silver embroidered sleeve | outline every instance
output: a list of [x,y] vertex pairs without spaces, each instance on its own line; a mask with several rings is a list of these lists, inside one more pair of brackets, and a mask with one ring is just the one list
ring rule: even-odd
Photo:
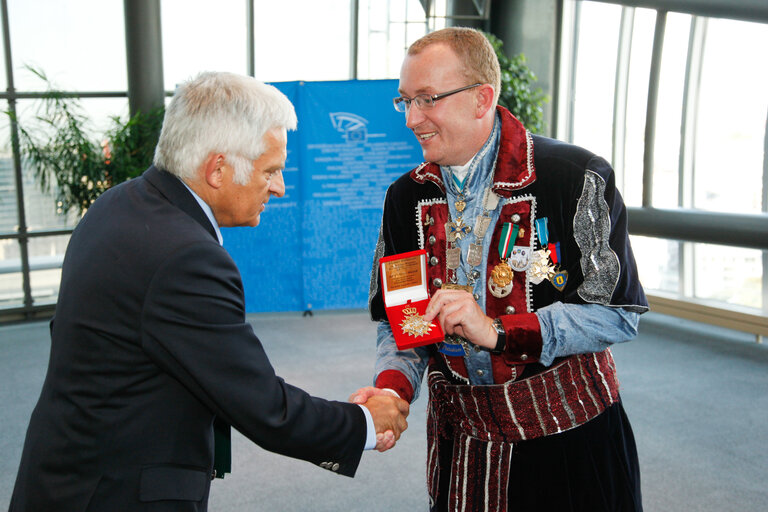
[[374,297],[378,291],[379,275],[379,260],[383,257],[385,246],[383,238],[383,226],[379,229],[379,234],[375,250],[370,276],[370,280],[368,304],[368,308],[372,315],[371,305]]
[[586,170],[584,187],[578,202],[576,213],[574,217],[574,237],[582,255],[580,263],[584,278],[583,282],[578,289],[579,296],[588,303],[608,305],[619,279],[620,267],[619,259],[609,245],[609,239],[611,231],[610,212],[604,197],[605,183],[601,177],[592,171]]

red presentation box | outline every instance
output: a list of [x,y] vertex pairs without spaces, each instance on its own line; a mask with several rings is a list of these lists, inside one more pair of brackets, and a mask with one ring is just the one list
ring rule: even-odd
[[438,322],[434,320],[430,323],[424,322],[422,318],[429,302],[429,295],[427,285],[426,260],[427,254],[424,249],[380,258],[380,273],[384,300],[387,316],[393,332],[398,349],[402,350],[439,342],[445,338]]

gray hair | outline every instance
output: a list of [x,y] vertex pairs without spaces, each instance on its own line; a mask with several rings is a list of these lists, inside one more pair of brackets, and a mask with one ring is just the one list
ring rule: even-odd
[[222,152],[234,170],[233,182],[241,184],[248,184],[252,171],[252,161],[258,158],[265,150],[263,139],[266,132],[276,128],[296,129],[297,120],[293,105],[280,91],[253,78],[225,72],[205,72],[179,86],[166,110],[160,137],[155,151],[154,164],[185,181],[194,181],[197,177],[197,172],[210,153]]

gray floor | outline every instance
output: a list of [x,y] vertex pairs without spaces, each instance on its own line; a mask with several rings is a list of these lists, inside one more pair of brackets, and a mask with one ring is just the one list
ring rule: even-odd
[[[643,316],[640,335],[634,342],[613,348],[622,384],[622,396],[639,444],[645,511],[768,511],[768,346],[756,345],[751,336],[674,319],[651,313]],[[338,476],[305,463],[265,452],[238,434],[233,435],[233,474],[213,483],[210,509],[214,511],[426,511],[425,474],[425,401],[420,399],[413,405],[408,429],[396,448],[383,454],[366,452],[355,479]],[[364,312],[336,312],[303,317],[298,314],[254,315],[250,318],[281,377],[322,397],[345,400],[351,391],[369,383],[373,365],[375,328]],[[0,327],[0,372],[2,376],[0,430],[0,510],[5,510],[10,498],[28,418],[44,379],[48,349],[47,324],[41,322]]]

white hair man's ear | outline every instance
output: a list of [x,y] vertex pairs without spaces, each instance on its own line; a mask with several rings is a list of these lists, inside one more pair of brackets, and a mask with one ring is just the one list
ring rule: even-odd
[[218,190],[223,184],[223,179],[226,165],[226,159],[224,155],[219,153],[211,153],[204,162],[202,171],[205,182],[211,187]]

